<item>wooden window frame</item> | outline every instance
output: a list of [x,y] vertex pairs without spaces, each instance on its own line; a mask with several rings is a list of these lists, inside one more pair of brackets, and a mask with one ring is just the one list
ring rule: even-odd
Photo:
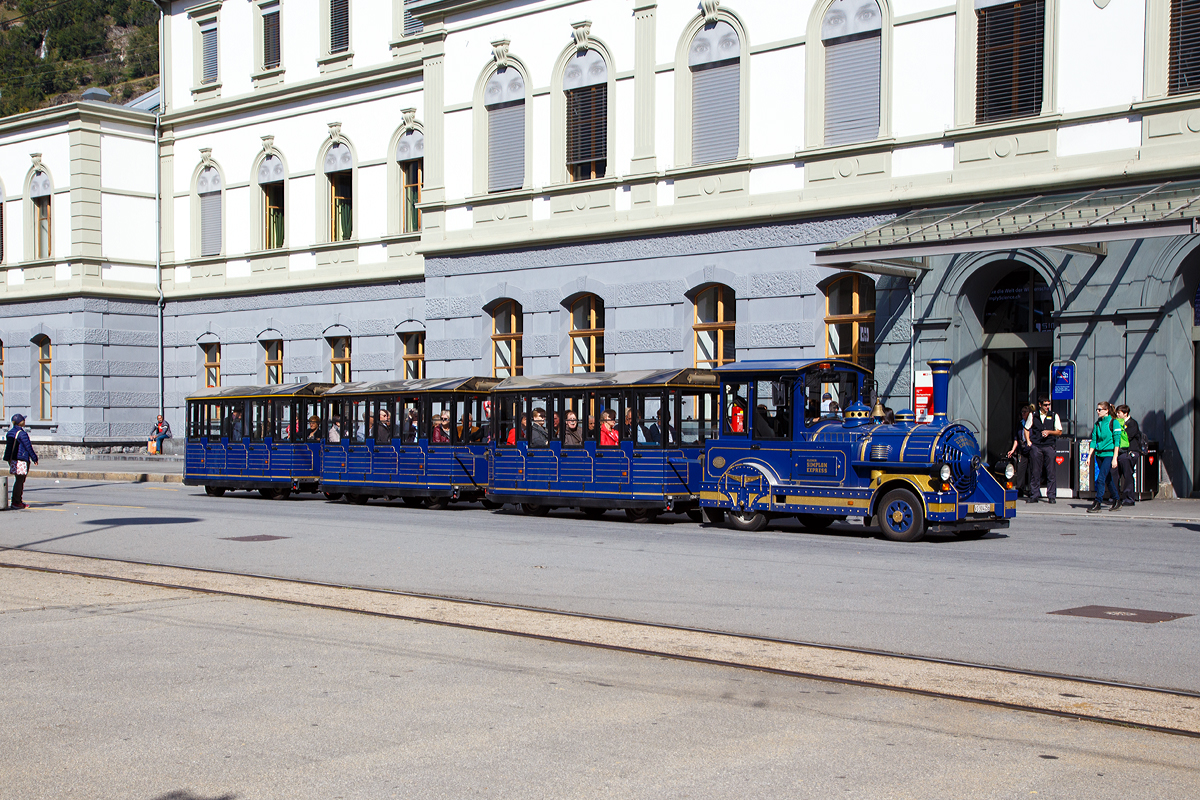
[[265,356],[264,360],[265,372],[265,381],[267,385],[274,385],[283,384],[283,361],[284,345],[283,340],[276,339],[265,342]]
[[[565,91],[566,117],[566,149],[568,161],[566,165],[569,180],[573,182],[603,178],[607,175],[608,151],[608,83],[603,83]],[[585,110],[590,110],[587,134],[592,140],[603,139],[604,157],[586,161],[570,162],[573,138],[576,134],[585,132],[583,124],[573,124],[572,120],[573,114],[578,115]],[[598,147],[593,144],[593,150],[598,151]],[[600,113],[595,113],[600,106]]]
[[404,233],[418,232],[422,230],[421,210],[417,207],[422,198],[423,176],[423,158],[400,162],[401,188],[401,201],[402,229]]
[[[597,318],[604,314],[603,301],[593,293],[576,299],[570,306],[570,357],[572,373],[581,372],[585,373],[605,371],[605,359],[603,348],[604,326],[597,326]],[[588,339],[589,360],[586,364],[575,361],[575,339]],[[589,328],[575,328],[575,310],[582,303],[587,303]]]
[[[258,185],[262,193],[263,209],[263,241],[265,250],[281,249],[286,246],[286,206],[284,181],[277,181]],[[279,216],[277,235],[273,240],[272,233],[272,211],[277,211]],[[277,199],[271,195],[278,193]]]
[[[975,124],[983,124],[1035,117],[1042,113],[1046,98],[1045,56],[1047,44],[1047,0],[1016,0],[975,10],[977,30],[975,89]],[[1010,87],[1011,95],[1018,95],[1025,78],[1023,70],[1033,70],[1035,74],[1028,78],[1029,84],[1037,89],[1036,107],[1023,111],[1015,99],[1007,112],[994,111],[985,101],[1003,71],[998,65],[992,72],[988,69],[993,55],[1012,53],[1011,81],[1005,81],[1001,86]],[[1035,23],[1040,29],[1035,38],[1023,39],[1019,16],[1015,18],[1013,40],[985,47],[989,17],[1011,10],[1014,15],[1019,15],[1019,7],[1027,4],[1041,8]],[[1036,48],[1036,56],[1031,59],[1024,55],[1024,50]],[[999,64],[1008,59],[1001,58]]]
[[[329,184],[329,195],[330,199],[329,214],[329,242],[352,241],[354,236],[353,207],[353,170],[343,170],[326,174]],[[340,207],[343,203],[349,206],[350,216],[350,231],[339,231]],[[344,196],[338,192],[344,182],[346,190]],[[344,236],[338,235],[344,232]]]
[[[492,377],[498,377],[497,355],[499,344],[506,341],[512,343],[511,350],[512,358],[509,367],[499,367],[508,371],[510,375],[503,377],[515,376],[523,374],[523,356],[520,352],[523,338],[523,310],[520,304],[513,300],[506,300],[496,306],[491,315],[492,319]],[[509,314],[509,333],[498,333],[496,322],[505,313]]]
[[[870,324],[872,349],[872,365],[874,361],[874,340],[876,311],[864,312],[860,310],[862,281],[871,279],[860,275],[843,275],[827,285],[825,289],[825,353],[827,357],[845,359],[847,355],[831,353],[829,345],[829,325],[851,324],[852,352],[850,357],[853,364],[860,365],[862,356],[860,349],[860,328],[863,323]],[[844,281],[852,281],[852,313],[848,315],[837,315],[830,312],[830,294],[832,289]]]
[[[693,304],[693,344],[694,366],[698,368],[715,368],[734,361],[736,357],[736,295],[732,289],[721,284],[714,284],[706,287],[696,294]],[[702,322],[699,318],[700,299],[710,291],[717,291],[717,321],[709,323]],[[714,359],[700,359],[700,334],[715,331],[717,344]],[[735,338],[735,358],[724,358],[726,334],[733,334]],[[726,304],[734,304],[733,320],[727,320]]]
[[43,339],[38,345],[39,419],[44,421],[53,419],[53,365],[52,361],[53,351],[52,342],[48,339]]
[[5,386],[4,349],[3,341],[0,339],[0,418],[3,417],[5,409]]
[[[352,342],[349,336],[335,337],[331,343],[331,356],[330,361],[332,382],[336,384],[341,383],[347,383],[351,381]],[[344,373],[341,380],[339,380],[339,368],[344,368]],[[338,356],[339,345],[344,350],[344,356]]]
[[205,384],[206,388],[219,388],[221,385],[221,369],[220,365],[221,357],[221,347],[220,343],[209,343],[202,346],[205,358],[204,363],[204,370]]
[[[35,259],[47,259],[52,257],[53,251],[53,229],[52,198],[51,194],[33,198],[34,212],[34,241]],[[47,232],[43,240],[42,234],[42,224],[44,220]]]
[[[425,332],[412,332],[401,334],[404,353],[402,358],[403,364],[403,378],[407,380],[412,379],[419,380],[425,378]],[[410,376],[410,364],[415,374]]]

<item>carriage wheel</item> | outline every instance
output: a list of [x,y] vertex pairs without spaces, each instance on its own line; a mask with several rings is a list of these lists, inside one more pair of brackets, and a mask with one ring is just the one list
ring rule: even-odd
[[448,508],[451,502],[448,497],[428,498],[427,508],[434,510],[444,510]]
[[224,495],[226,490],[222,487],[219,487],[206,485],[204,488],[207,495],[216,497],[220,497]]
[[629,520],[636,523],[647,523],[654,522],[660,514],[659,510],[655,509],[625,508],[625,514]]
[[522,503],[521,506],[524,514],[531,516],[546,516],[549,512],[549,507],[530,503]]
[[419,508],[424,506],[426,502],[426,498],[417,496],[402,496],[401,501],[405,506],[413,508]]
[[895,489],[884,496],[879,506],[879,517],[880,527],[885,537],[893,541],[912,542],[919,540],[924,532],[925,522],[922,505],[915,495],[907,489]]
[[369,496],[362,494],[348,494],[346,496],[349,501],[357,505],[363,505],[367,503],[369,499]]
[[339,500],[343,497],[343,493],[331,492],[323,492],[329,502],[334,502]]
[[271,499],[278,500],[288,500],[292,492],[290,488],[280,488],[275,490]]
[[579,510],[584,516],[590,519],[599,519],[604,515],[607,509],[600,507],[581,507]]
[[259,488],[258,493],[265,499],[275,499],[277,490],[270,488]]
[[735,530],[750,532],[758,531],[762,529],[767,525],[768,519],[766,514],[762,512],[748,512],[730,511],[726,516],[727,524]]

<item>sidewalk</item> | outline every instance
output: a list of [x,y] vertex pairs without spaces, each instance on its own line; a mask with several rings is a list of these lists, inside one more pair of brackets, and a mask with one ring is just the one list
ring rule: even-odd
[[1108,511],[1106,504],[1103,511],[1093,514],[1087,514],[1086,509],[1091,506],[1091,500],[1060,498],[1052,505],[1044,501],[1034,504],[1028,504],[1023,497],[1017,500],[1017,517],[1028,516],[1060,516],[1083,517],[1100,520],[1134,519],[1145,520],[1200,521],[1200,499],[1159,499],[1138,502],[1135,506],[1125,507],[1115,512]]
[[149,482],[182,483],[184,462],[180,460],[155,460],[149,457],[148,460],[103,460],[99,459],[73,460],[43,459],[31,470],[30,477],[34,479],[41,478],[91,480],[145,483]]

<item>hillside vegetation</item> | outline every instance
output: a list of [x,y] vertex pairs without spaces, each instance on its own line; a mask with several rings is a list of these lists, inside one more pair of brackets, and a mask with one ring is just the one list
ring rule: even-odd
[[158,8],[147,0],[0,0],[0,117],[77,100],[84,89],[97,86],[110,91],[114,103],[123,102],[157,85],[158,59]]

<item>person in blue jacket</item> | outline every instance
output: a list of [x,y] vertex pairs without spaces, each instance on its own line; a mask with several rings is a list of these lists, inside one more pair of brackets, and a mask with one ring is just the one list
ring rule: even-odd
[[12,424],[6,436],[6,444],[4,454],[4,460],[8,461],[10,474],[16,476],[12,492],[11,509],[18,510],[29,507],[23,501],[23,487],[30,468],[30,464],[38,464],[38,457],[33,447],[28,433],[24,428],[26,418],[20,414],[14,414],[11,420]]
[[1093,513],[1101,510],[1104,497],[1111,488],[1112,499],[1109,511],[1121,510],[1121,501],[1117,481],[1117,471],[1122,429],[1120,421],[1113,416],[1111,405],[1106,401],[1099,401],[1096,408],[1097,420],[1094,426],[1090,445],[1093,468],[1097,474],[1094,503],[1086,511]]

